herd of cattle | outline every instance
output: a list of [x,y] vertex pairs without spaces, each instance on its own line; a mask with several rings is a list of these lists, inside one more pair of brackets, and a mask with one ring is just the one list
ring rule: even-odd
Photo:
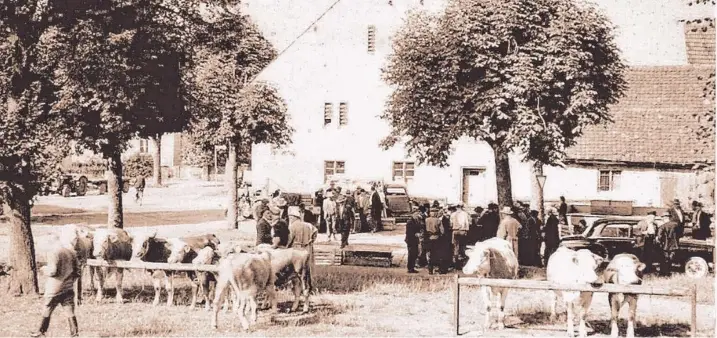
[[[565,285],[576,284],[592,284],[609,283],[625,285],[641,284],[643,271],[645,267],[634,254],[618,254],[604,267],[604,259],[586,249],[576,250],[561,247],[550,256],[547,265],[547,279],[552,282]],[[499,238],[492,238],[477,244],[467,251],[468,261],[463,268],[463,273],[484,278],[513,279],[518,278],[518,261],[513,251],[511,243]],[[558,300],[561,297],[567,310],[567,334],[573,337],[574,329],[574,319],[577,314],[579,321],[578,333],[581,338],[587,336],[585,317],[592,302],[593,292],[568,292],[554,291],[551,306],[551,320],[555,319]],[[495,318],[500,329],[504,327],[504,309],[508,288],[482,286],[481,290],[486,313],[484,328],[489,328]],[[627,337],[634,337],[634,329],[637,301],[637,294],[615,294],[609,293],[608,298],[611,308],[611,336],[618,337],[617,317],[620,309],[625,303],[629,305]]]
[[[275,297],[275,285],[292,281],[295,299],[291,311],[296,311],[303,295],[303,312],[309,311],[310,276],[309,255],[307,251],[295,249],[273,249],[269,246],[259,245],[250,253],[235,244],[221,243],[214,234],[175,238],[160,238],[153,232],[137,232],[131,234],[121,229],[95,229],[78,225],[65,225],[58,236],[59,243],[73,243],[82,272],[89,259],[99,259],[107,261],[130,260],[157,263],[186,263],[202,265],[218,265],[218,273],[194,271],[186,272],[192,284],[191,308],[196,305],[198,298],[204,299],[206,308],[214,307],[211,322],[216,329],[219,309],[223,304],[225,312],[229,307],[229,300],[233,301],[233,310],[238,313],[242,327],[246,329],[257,320],[257,294],[264,291],[273,312],[277,310],[277,301]],[[89,270],[92,290],[97,287],[96,300],[102,301],[105,275],[114,274],[116,278],[116,301],[123,304],[123,268],[102,268],[90,266]],[[173,275],[177,272],[161,270],[148,270],[152,278],[155,291],[153,305],[159,304],[162,280],[164,280],[167,294],[167,306],[174,305]],[[82,277],[76,283],[76,304],[81,304]],[[212,290],[215,298],[210,302]],[[233,297],[226,296],[233,292]]]

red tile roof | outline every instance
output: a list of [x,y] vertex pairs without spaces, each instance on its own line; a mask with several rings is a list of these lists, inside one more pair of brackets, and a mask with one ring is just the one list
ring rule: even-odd
[[715,61],[715,28],[712,19],[707,18],[702,20],[686,22],[685,25],[685,39],[687,51],[688,64],[703,64],[714,65]]
[[704,145],[698,142],[694,131],[700,125],[693,114],[705,111],[708,107],[703,96],[703,90],[710,74],[715,72],[714,66],[693,66],[664,66],[634,67],[628,70],[626,77],[628,88],[625,95],[620,102],[611,108],[614,122],[585,128],[583,136],[578,140],[576,145],[566,150],[570,160],[613,161],[638,163],[689,164],[700,162],[714,162],[714,136],[709,145]]

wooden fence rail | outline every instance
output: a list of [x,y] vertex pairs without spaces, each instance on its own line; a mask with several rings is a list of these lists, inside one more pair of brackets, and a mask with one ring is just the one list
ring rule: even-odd
[[94,259],[88,259],[86,265],[98,267],[110,267],[128,269],[164,270],[179,271],[215,272],[219,272],[219,267],[215,265],[205,265],[185,264],[173,263],[175,264],[165,263],[155,263],[140,261],[125,261],[121,260],[109,261]]
[[691,305],[691,336],[695,337],[697,328],[696,317],[697,300],[695,287],[688,288],[674,287],[661,287],[642,285],[628,285],[606,284],[593,285],[585,284],[563,284],[546,281],[522,280],[500,279],[465,277],[460,277],[456,274],[454,288],[454,307],[453,322],[456,335],[460,335],[459,328],[460,298],[460,285],[475,286],[485,286],[500,287],[518,289],[562,291],[576,291],[606,293],[624,293],[680,297],[690,297]]

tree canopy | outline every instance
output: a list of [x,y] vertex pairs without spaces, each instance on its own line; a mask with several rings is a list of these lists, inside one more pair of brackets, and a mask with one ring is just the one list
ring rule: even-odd
[[382,142],[385,149],[403,141],[408,153],[414,155],[420,163],[445,166],[454,141],[464,137],[486,142],[495,152],[500,205],[512,203],[507,152],[518,151],[525,155],[524,159],[547,164],[560,164],[565,156],[565,149],[575,143],[585,126],[611,121],[608,106],[617,102],[625,88],[624,73],[625,67],[615,42],[611,22],[594,7],[582,1],[562,0],[449,0],[446,11],[440,14],[412,13],[393,39],[393,52],[389,57],[383,78],[394,89],[382,117],[390,122],[391,132]]

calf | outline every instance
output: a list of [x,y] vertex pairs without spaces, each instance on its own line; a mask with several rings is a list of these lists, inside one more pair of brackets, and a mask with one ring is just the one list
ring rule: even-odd
[[[603,258],[594,254],[586,249],[576,251],[563,247],[559,247],[549,258],[546,271],[548,281],[550,281],[561,284],[590,284],[599,282],[599,277],[596,271],[603,261]],[[571,338],[574,334],[574,315],[577,314],[579,321],[579,335],[584,338],[587,334],[585,318],[591,304],[593,292],[568,292],[554,291],[554,295],[551,305],[551,312],[550,317],[553,322],[556,316],[556,310],[558,298],[562,297],[567,309],[567,333]]]
[[[79,262],[80,275],[76,282],[75,289],[75,303],[78,307],[82,302],[82,274],[89,258],[93,258],[93,244],[94,230],[85,226],[73,224],[68,224],[61,228],[58,240],[61,244],[65,244],[74,248]],[[93,292],[94,290],[94,285],[93,284],[95,267],[88,267],[90,278],[90,286]]]
[[[640,285],[642,282],[642,275],[646,265],[639,260],[634,254],[618,254],[611,260],[603,274],[605,283],[609,283],[623,285]],[[629,307],[626,337],[634,337],[634,324],[636,315],[637,299],[637,294],[609,293],[608,298],[611,309],[611,336],[616,338],[619,334],[617,322],[620,309],[626,302]]]
[[[512,247],[511,243],[503,239],[495,237],[482,242],[477,242],[472,249],[466,251],[468,259],[462,270],[465,275],[475,275],[481,278],[514,279],[518,277],[518,261]],[[492,323],[491,313],[493,309],[498,310],[497,317],[498,329],[504,328],[504,310],[506,298],[509,288],[482,286],[481,291],[483,296],[485,309],[486,313],[484,326],[484,330],[490,328]]]
[[[93,256],[98,259],[102,259],[107,261],[120,260],[130,260],[132,253],[132,240],[128,233],[122,229],[113,228],[109,229],[97,229],[94,234],[93,241]],[[103,297],[104,277],[108,271],[113,271],[116,277],[116,299],[118,303],[123,303],[122,290],[123,268],[103,268],[96,270],[98,289],[96,299],[99,303]]]
[[[272,249],[268,244],[261,244],[256,247],[258,253],[267,252],[271,253],[271,263],[273,276],[283,275],[282,280],[285,281],[291,280],[293,285],[293,290],[295,298],[293,305],[289,311],[292,312],[298,309],[301,296],[303,295],[304,300],[303,313],[309,312],[309,297],[311,289],[311,282],[309,272],[309,255],[308,251],[289,248],[284,248]],[[270,303],[273,312],[277,311],[277,305],[275,299]]]
[[[275,305],[274,286],[274,275],[272,269],[272,257],[270,252],[265,251],[255,254],[247,254],[235,255],[221,261],[213,306],[214,310],[211,321],[212,328],[217,328],[217,319],[220,305],[224,300],[228,290],[227,286],[231,286],[235,294],[234,307],[235,312],[238,312],[241,324],[244,330],[248,329],[251,324],[256,324],[257,312],[256,294],[261,290],[265,290],[269,299]],[[249,320],[245,317],[249,314]]]
[[[191,307],[195,306],[198,297],[204,300],[206,309],[209,310],[210,306],[210,300],[211,284],[216,282],[216,274],[207,272],[196,272],[197,279],[197,283],[199,287],[198,294],[194,292]],[[217,251],[210,247],[205,247],[198,252],[196,257],[192,260],[192,264],[199,265],[215,265],[219,263],[220,256]]]

